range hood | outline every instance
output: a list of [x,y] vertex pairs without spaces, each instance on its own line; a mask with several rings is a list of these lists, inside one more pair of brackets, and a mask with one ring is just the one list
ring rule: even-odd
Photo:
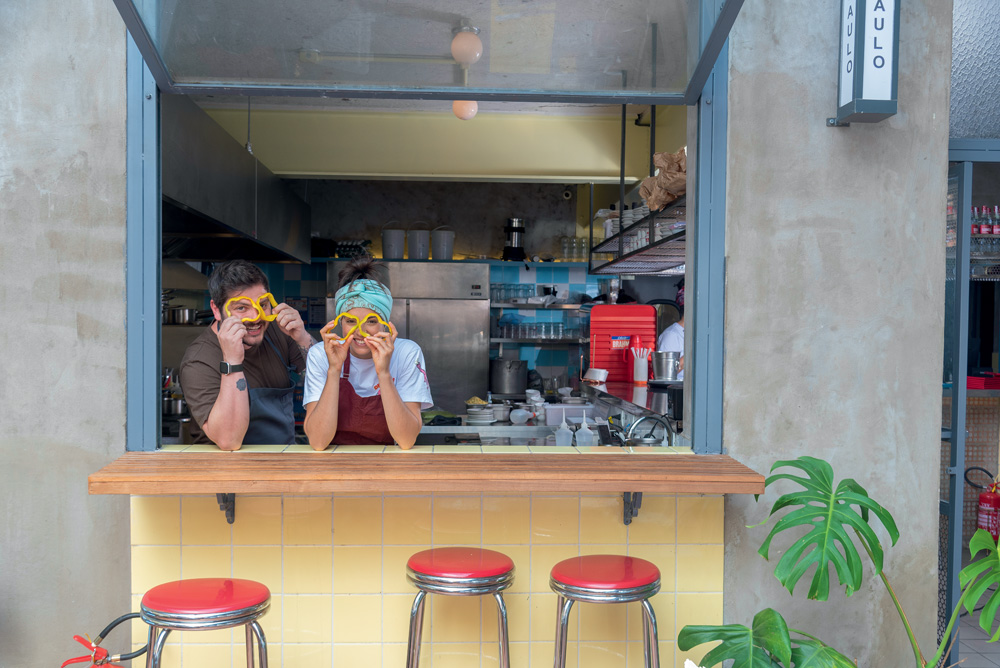
[[239,258],[259,262],[310,262],[310,208],[303,200],[185,95],[161,95],[160,102],[162,162],[161,169],[163,258],[188,261],[222,261]]

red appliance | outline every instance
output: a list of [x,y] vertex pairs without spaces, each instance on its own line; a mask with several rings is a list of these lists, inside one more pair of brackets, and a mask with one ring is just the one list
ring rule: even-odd
[[592,308],[590,315],[590,367],[595,368],[606,369],[608,373],[607,382],[631,382],[633,373],[633,358],[628,350],[636,336],[640,337],[644,346],[654,350],[657,336],[656,325],[656,311],[653,305],[614,304],[612,305],[597,305]]

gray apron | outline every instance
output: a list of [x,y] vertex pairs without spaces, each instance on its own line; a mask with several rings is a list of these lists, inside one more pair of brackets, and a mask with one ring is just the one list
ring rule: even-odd
[[282,388],[249,388],[249,424],[242,444],[293,444],[295,435],[294,424],[293,397],[296,374],[294,367],[287,364],[275,345],[265,333],[265,339],[289,371],[288,387]]

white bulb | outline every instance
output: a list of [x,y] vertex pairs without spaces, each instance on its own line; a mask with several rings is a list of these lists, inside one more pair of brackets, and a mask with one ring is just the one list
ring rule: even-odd
[[476,116],[478,109],[478,104],[476,101],[454,100],[452,108],[455,116],[462,120],[469,120]]
[[456,62],[464,66],[470,65],[476,62],[481,58],[483,51],[483,45],[482,41],[475,32],[465,30],[457,33],[453,39],[451,46],[451,53]]

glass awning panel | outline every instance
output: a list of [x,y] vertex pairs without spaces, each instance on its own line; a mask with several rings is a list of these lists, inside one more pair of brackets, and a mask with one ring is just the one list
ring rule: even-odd
[[690,104],[696,99],[743,1],[730,0],[715,11],[716,0],[550,0],[532,3],[521,0],[289,0],[114,0],[161,89],[181,93],[496,100],[537,100],[665,104]]

